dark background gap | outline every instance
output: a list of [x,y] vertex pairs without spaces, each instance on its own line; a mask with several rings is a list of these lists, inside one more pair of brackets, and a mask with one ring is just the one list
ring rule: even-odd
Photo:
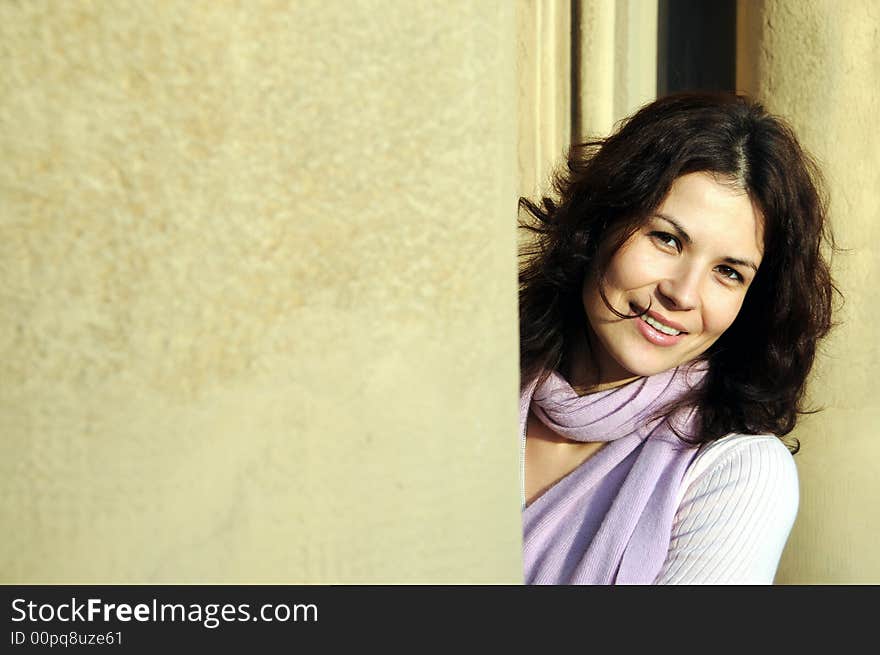
[[681,91],[735,91],[736,77],[736,0],[658,0],[658,15],[657,96]]

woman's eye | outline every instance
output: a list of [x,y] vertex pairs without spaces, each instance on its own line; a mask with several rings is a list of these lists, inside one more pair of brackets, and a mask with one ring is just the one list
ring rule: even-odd
[[743,283],[744,279],[741,274],[734,269],[727,266],[719,266],[717,270],[722,274],[722,276],[738,283]]
[[673,249],[677,252],[681,252],[681,244],[678,238],[668,233],[662,232],[653,232],[649,235],[658,243],[668,249]]

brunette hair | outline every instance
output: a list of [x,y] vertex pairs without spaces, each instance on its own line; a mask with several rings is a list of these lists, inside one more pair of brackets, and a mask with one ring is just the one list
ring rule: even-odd
[[802,405],[807,376],[813,364],[818,341],[830,331],[835,288],[825,256],[836,248],[828,225],[820,171],[785,121],[768,113],[761,105],[745,97],[731,94],[687,94],[663,97],[641,108],[610,137],[573,146],[553,185],[555,198],[545,197],[538,203],[520,197],[520,227],[534,235],[520,250],[519,293],[520,368],[522,385],[564,365],[573,345],[574,334],[587,326],[581,295],[585,275],[600,279],[614,253],[648,218],[665,198],[674,180],[689,173],[706,172],[745,191],[764,218],[764,256],[735,321],[702,357],[710,363],[703,385],[684,400],[700,409],[700,434],[690,436],[693,442],[711,441],[732,432],[784,436],[794,428],[799,414],[808,413]]

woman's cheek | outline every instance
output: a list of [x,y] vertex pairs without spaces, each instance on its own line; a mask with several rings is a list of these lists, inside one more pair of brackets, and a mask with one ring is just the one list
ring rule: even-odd
[[726,301],[718,305],[717,311],[712,313],[707,322],[711,331],[719,335],[728,329],[734,322],[742,306],[742,298],[737,297],[736,299],[726,299]]
[[619,257],[615,264],[612,275],[614,286],[623,292],[638,289],[659,282],[665,274],[662,261],[644,248],[633,248]]

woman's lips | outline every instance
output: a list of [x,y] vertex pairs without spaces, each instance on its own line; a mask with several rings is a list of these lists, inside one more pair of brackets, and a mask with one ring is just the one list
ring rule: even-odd
[[678,331],[684,333],[688,333],[684,326],[669,320],[662,315],[656,312],[652,311],[648,311],[646,315],[650,317],[654,320],[657,321],[665,326],[672,328]]
[[650,325],[641,318],[634,319],[636,321],[637,328],[644,338],[654,345],[665,347],[673,346],[679,343],[687,334],[686,332],[681,332],[677,335],[669,335],[659,331]]
[[[671,321],[654,311],[648,311],[645,315],[666,326],[678,330],[679,334],[675,335],[671,335],[664,333],[650,325],[641,317],[634,319],[641,334],[650,342],[655,345],[666,347],[675,345],[681,341],[687,334],[683,326]],[[632,303],[631,307],[636,314],[641,314],[645,311]]]
[[685,327],[668,319],[658,312],[652,311],[647,311],[645,314],[645,310],[631,302],[630,307],[633,312],[641,316],[643,313],[662,324],[666,326],[685,333],[687,332]]

